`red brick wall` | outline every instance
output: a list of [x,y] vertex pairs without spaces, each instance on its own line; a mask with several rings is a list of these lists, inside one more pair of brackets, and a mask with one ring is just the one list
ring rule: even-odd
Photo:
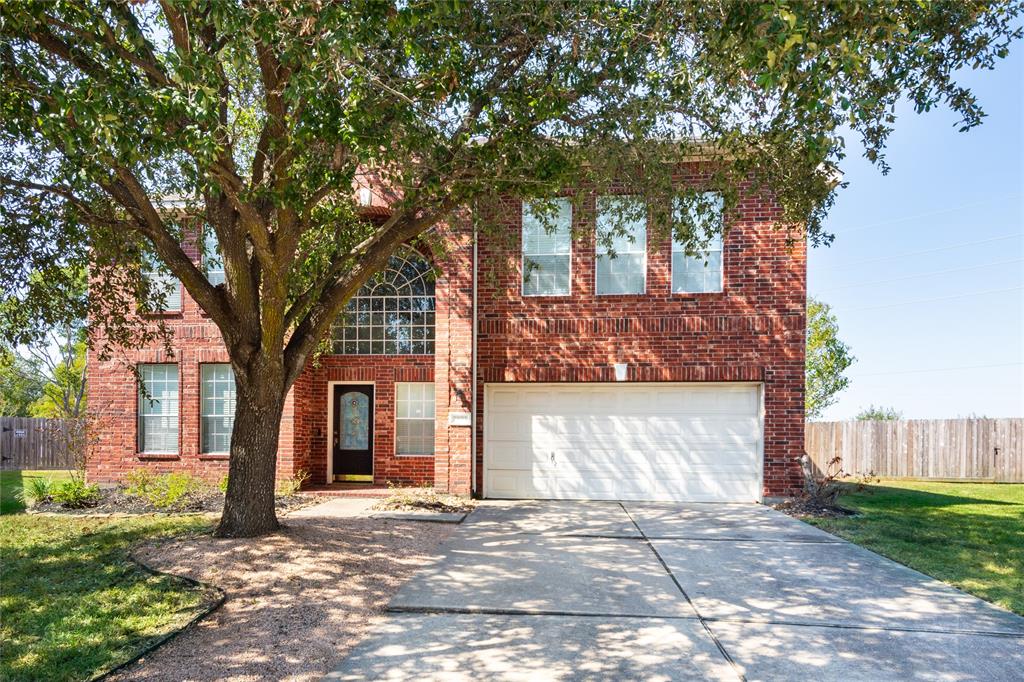
[[326,483],[328,444],[331,437],[328,415],[328,400],[329,382],[374,383],[374,428],[373,432],[374,462],[374,484],[384,484],[390,482],[406,485],[421,485],[433,483],[434,458],[430,456],[395,455],[395,382],[429,382],[434,380],[434,357],[426,355],[384,356],[348,355],[331,355],[321,357],[316,365],[309,366],[294,388],[296,408],[296,425],[295,466],[311,473],[313,483]]
[[[593,201],[573,217],[584,235],[573,243],[571,297],[524,298],[520,295],[519,244],[521,209],[518,201],[502,201],[484,217],[509,240],[481,237],[480,250],[477,424],[483,424],[483,383],[505,381],[613,381],[613,363],[629,363],[629,381],[758,381],[765,385],[765,495],[794,494],[801,484],[797,458],[803,443],[803,379],[806,276],[804,243],[787,244],[786,234],[776,228],[781,213],[769,197],[745,196],[732,217],[724,251],[724,292],[711,294],[670,294],[670,240],[648,244],[647,294],[632,296],[594,296]],[[281,428],[278,477],[287,477],[304,468],[316,484],[326,481],[328,431],[327,394],[329,381],[375,382],[374,482],[378,483],[426,484],[464,495],[470,491],[472,434],[466,427],[448,426],[449,412],[470,410],[472,307],[472,236],[464,218],[453,228],[438,228],[448,245],[436,284],[437,305],[436,352],[434,356],[324,356],[300,377],[288,398]],[[114,482],[141,465],[163,471],[183,469],[214,480],[228,470],[224,459],[199,456],[199,363],[227,361],[218,331],[185,293],[181,312],[163,316],[173,330],[180,385],[179,455],[145,459],[136,452],[137,391],[130,364],[167,361],[157,346],[101,362],[94,352],[89,357],[89,401],[102,416],[86,466],[90,480]],[[394,382],[435,381],[436,425],[434,458],[394,455]],[[477,490],[482,489],[483,452],[482,429],[477,428]]]
[[448,415],[452,412],[470,412],[472,393],[472,265],[473,252],[472,230],[464,216],[454,227],[443,227],[439,231],[448,244],[447,251],[437,263],[440,273],[435,285],[437,297],[435,375],[435,404],[436,420],[435,437],[434,484],[436,488],[461,495],[469,495],[471,491],[471,472],[472,430],[465,426],[448,426]]
[[[461,400],[455,390],[460,379],[464,396],[469,396],[470,323],[467,293],[471,280],[466,248],[472,244],[465,235],[454,240],[450,255],[440,264],[441,274],[437,283],[439,329],[435,356],[358,356],[326,355],[308,367],[294,385],[286,401],[279,439],[277,477],[286,478],[303,469],[310,474],[312,483],[325,483],[327,474],[328,411],[328,381],[375,382],[374,482],[410,485],[432,484],[435,474],[435,457],[395,455],[394,382],[434,382],[435,367],[441,368],[444,378],[436,384],[438,461],[443,462],[444,483],[448,486],[449,447],[455,454],[453,482],[469,493],[470,429],[452,429],[455,438],[448,437],[447,406]],[[228,361],[219,331],[184,290],[181,310],[158,316],[172,332],[174,356],[168,355],[159,343],[150,348],[120,352],[113,359],[101,362],[96,352],[89,353],[89,405],[102,415],[93,433],[87,464],[88,480],[107,483],[121,480],[132,470],[143,466],[158,472],[185,471],[215,482],[227,472],[227,456],[199,454],[200,390],[199,363]],[[131,367],[148,362],[174,363],[179,365],[179,450],[177,455],[143,455],[137,452],[137,384]],[[447,341],[450,328],[460,347],[449,353]],[[456,363],[455,371],[448,373],[449,363]],[[448,316],[459,317],[449,324]],[[459,299],[449,304],[450,295]]]
[[[806,247],[801,240],[789,246],[784,230],[776,229],[781,213],[770,197],[746,195],[730,218],[730,229],[724,243],[724,292],[704,294],[671,294],[671,239],[656,240],[649,228],[647,290],[643,295],[595,296],[594,198],[572,218],[583,236],[573,242],[571,297],[522,297],[519,259],[520,201],[501,200],[488,218],[501,234],[513,234],[512,245],[493,238],[480,238],[480,269],[493,275],[479,280],[478,381],[478,425],[483,423],[483,384],[489,382],[571,382],[614,381],[613,363],[629,363],[628,380],[691,382],[748,381],[765,382],[764,495],[771,496],[793,495],[802,484],[797,459],[803,445],[804,345],[806,279]],[[482,491],[483,449],[482,429],[478,429],[477,487]]]
[[[164,313],[160,316],[173,334],[174,356],[168,355],[160,343],[148,348],[117,353],[111,359],[101,361],[95,349],[89,352],[87,386],[89,406],[97,421],[90,435],[90,451],[85,465],[89,481],[111,482],[123,479],[124,474],[144,465],[158,472],[185,471],[216,481],[227,472],[227,458],[223,455],[200,455],[200,409],[199,376],[201,363],[228,361],[217,326],[204,316],[192,299],[183,293],[181,312]],[[179,383],[179,442],[177,455],[142,455],[137,450],[138,387],[132,367],[141,363],[172,363],[178,365]]]

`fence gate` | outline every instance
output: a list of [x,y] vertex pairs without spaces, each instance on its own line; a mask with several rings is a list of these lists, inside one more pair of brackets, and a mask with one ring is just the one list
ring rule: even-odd
[[76,427],[70,420],[18,417],[0,417],[0,470],[60,469],[70,469],[75,467],[74,459],[68,448],[68,444],[74,439],[71,430]]

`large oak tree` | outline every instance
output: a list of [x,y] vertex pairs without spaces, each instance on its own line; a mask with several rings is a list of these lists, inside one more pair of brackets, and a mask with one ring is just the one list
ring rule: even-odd
[[[821,223],[834,192],[834,168],[844,154],[843,125],[859,134],[865,154],[880,162],[898,98],[910,97],[921,111],[943,103],[962,115],[964,129],[981,121],[981,108],[952,77],[961,66],[990,68],[1019,34],[1019,2],[681,2],[670,0],[497,0],[294,0],[32,1],[4,2],[0,24],[0,273],[5,284],[0,319],[12,343],[47,325],[73,268],[89,262],[92,286],[88,307],[94,342],[106,347],[154,341],[154,327],[140,324],[136,307],[160,296],[139,266],[152,258],[179,280],[221,331],[235,373],[238,395],[226,505],[218,534],[241,537],[274,530],[273,481],[280,418],[285,396],[346,302],[402,242],[426,237],[461,209],[499,194],[544,198],[568,185],[597,188],[627,174],[640,194],[668,196],[673,162],[698,156],[710,173],[706,187],[683,189],[686,199],[709,186],[724,191],[727,208],[739,183],[774,192],[796,237],[828,242]],[[206,230],[217,236],[227,281],[214,287],[182,246],[190,239],[204,245]],[[353,191],[365,173],[377,178],[393,195],[386,220],[365,220]],[[687,218],[658,222],[699,242]]]

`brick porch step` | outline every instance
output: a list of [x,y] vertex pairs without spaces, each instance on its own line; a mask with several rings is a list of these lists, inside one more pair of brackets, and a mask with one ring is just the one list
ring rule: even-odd
[[390,496],[397,489],[379,485],[371,485],[356,483],[334,483],[325,485],[313,485],[305,487],[297,493],[301,495],[329,496],[340,497],[368,497],[381,498]]

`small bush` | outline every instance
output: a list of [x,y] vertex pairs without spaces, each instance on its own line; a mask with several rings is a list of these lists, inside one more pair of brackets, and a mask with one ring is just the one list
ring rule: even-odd
[[303,484],[309,480],[310,474],[306,471],[301,469],[296,472],[294,477],[282,480],[278,485],[278,496],[283,497],[288,497],[297,493],[301,488]]
[[226,494],[228,486],[228,474],[226,474],[218,481],[218,488],[222,494]]
[[127,485],[124,494],[145,500],[157,509],[165,509],[174,507],[185,501],[189,496],[200,491],[202,487],[201,482],[189,474],[181,472],[176,472],[160,475],[155,475],[144,469],[139,469],[130,473],[126,478]]
[[125,478],[126,485],[125,490],[126,494],[136,497],[144,497],[156,486],[156,475],[148,469],[141,468],[132,471],[127,474]]
[[824,470],[819,474],[815,471],[815,467],[810,457],[805,452],[799,459],[804,475],[804,500],[815,507],[826,508],[836,507],[836,500],[842,491],[840,481],[845,475],[841,467],[841,458],[837,456],[828,461]]
[[52,486],[50,493],[50,500],[67,508],[82,508],[95,506],[101,500],[101,494],[98,485],[88,485],[81,479],[76,477]]
[[24,484],[23,488],[19,493],[19,498],[28,506],[34,506],[38,504],[50,501],[55,482],[50,478],[37,478],[33,477],[28,479]]

